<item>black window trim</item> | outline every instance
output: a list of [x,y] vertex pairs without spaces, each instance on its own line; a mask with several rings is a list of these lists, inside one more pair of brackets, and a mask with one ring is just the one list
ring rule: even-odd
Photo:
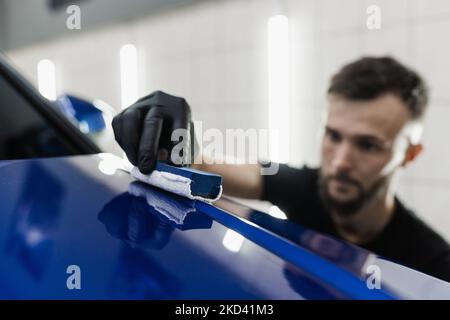
[[59,113],[51,106],[51,102],[46,99],[21,75],[8,64],[4,55],[0,51],[0,76],[4,78],[18,93],[34,107],[37,112],[49,122],[54,130],[63,135],[74,148],[77,153],[81,155],[88,154],[96,154],[102,152],[100,148],[77,128],[63,115]]

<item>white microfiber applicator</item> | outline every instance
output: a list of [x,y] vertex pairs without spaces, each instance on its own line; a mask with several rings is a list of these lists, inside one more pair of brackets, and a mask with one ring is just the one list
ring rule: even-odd
[[193,204],[193,201],[185,199],[186,202],[169,200],[165,199],[166,195],[161,196],[161,192],[153,191],[156,189],[143,188],[141,182],[135,181],[129,185],[128,192],[132,195],[145,198],[148,204],[161,214],[178,225],[183,225],[184,222],[188,214],[196,211]]
[[158,161],[154,171],[147,175],[141,173],[137,167],[135,167],[131,170],[131,174],[135,179],[170,192],[190,199],[199,200],[210,202],[214,201],[220,198],[222,191],[222,176],[205,172],[189,168],[179,167],[172,166],[166,163]]

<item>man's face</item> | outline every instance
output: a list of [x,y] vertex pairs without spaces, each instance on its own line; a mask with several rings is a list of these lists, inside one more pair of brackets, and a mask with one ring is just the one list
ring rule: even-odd
[[394,171],[403,161],[407,145],[406,139],[403,135],[410,118],[409,111],[400,98],[393,94],[386,94],[375,99],[367,101],[350,100],[334,95],[328,96],[328,115],[321,150],[322,157],[320,187],[322,197],[326,205],[343,214],[350,214],[355,212],[371,199],[389,186],[389,182]]

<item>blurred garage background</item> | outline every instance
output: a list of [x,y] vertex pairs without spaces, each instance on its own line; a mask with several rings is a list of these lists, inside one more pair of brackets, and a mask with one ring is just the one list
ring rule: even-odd
[[[425,154],[403,174],[399,182],[401,198],[450,241],[450,146],[448,141],[450,116],[450,82],[448,78],[450,50],[450,1],[444,0],[278,0],[86,0],[82,1],[34,0],[0,0],[0,48],[15,66],[49,99],[68,93],[96,102],[107,110],[105,103],[113,107],[113,115],[140,97],[158,89],[186,98],[191,105],[195,119],[203,121],[204,128],[233,129],[266,129],[280,124],[283,128],[281,133],[288,146],[279,158],[295,166],[318,164],[319,131],[329,77],[343,64],[362,55],[390,54],[418,70],[427,80],[431,88],[431,105],[428,113],[425,134]],[[69,15],[66,10],[71,3],[81,7],[81,30],[70,30],[65,26]],[[381,29],[370,30],[366,24],[369,5],[377,5],[381,10]],[[95,138],[103,149],[121,155],[120,151],[110,132],[106,131]],[[269,92],[284,97],[276,104],[269,101]],[[274,65],[285,73],[270,72]]]

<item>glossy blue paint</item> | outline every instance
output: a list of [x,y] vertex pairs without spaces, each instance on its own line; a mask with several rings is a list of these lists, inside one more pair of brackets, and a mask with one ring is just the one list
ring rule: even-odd
[[[294,225],[281,227],[279,220],[224,199],[214,205],[182,198],[132,180],[128,173],[120,170],[117,161],[106,155],[97,155],[49,159],[0,162],[0,197],[2,204],[0,219],[0,298],[21,299],[290,299],[389,298],[390,294],[383,290],[368,290],[360,271],[370,254],[358,248],[333,239],[323,242],[326,237]],[[241,250],[237,253],[227,250],[222,242],[229,227],[245,237]],[[66,271],[69,265],[78,265],[81,270],[81,290],[69,290],[65,284],[69,275]],[[428,285],[437,280],[427,277]],[[332,247],[322,244],[336,241]],[[385,283],[386,287],[396,283]]]
[[333,237],[316,232],[289,221],[273,217],[265,213],[260,212],[256,210],[252,210],[245,206],[229,199],[225,202],[221,199],[215,203],[215,206],[224,210],[232,212],[235,215],[251,222],[267,230],[295,243],[305,249],[309,251],[317,254],[334,264],[362,279],[366,277],[364,269],[367,262],[371,260],[376,259],[376,255],[366,250]]
[[66,94],[59,97],[58,98],[55,104],[64,115],[71,121],[79,127],[83,124],[84,128],[83,129],[85,133],[96,133],[100,132],[106,128],[106,126],[102,111],[97,108],[92,102],[70,95]]

